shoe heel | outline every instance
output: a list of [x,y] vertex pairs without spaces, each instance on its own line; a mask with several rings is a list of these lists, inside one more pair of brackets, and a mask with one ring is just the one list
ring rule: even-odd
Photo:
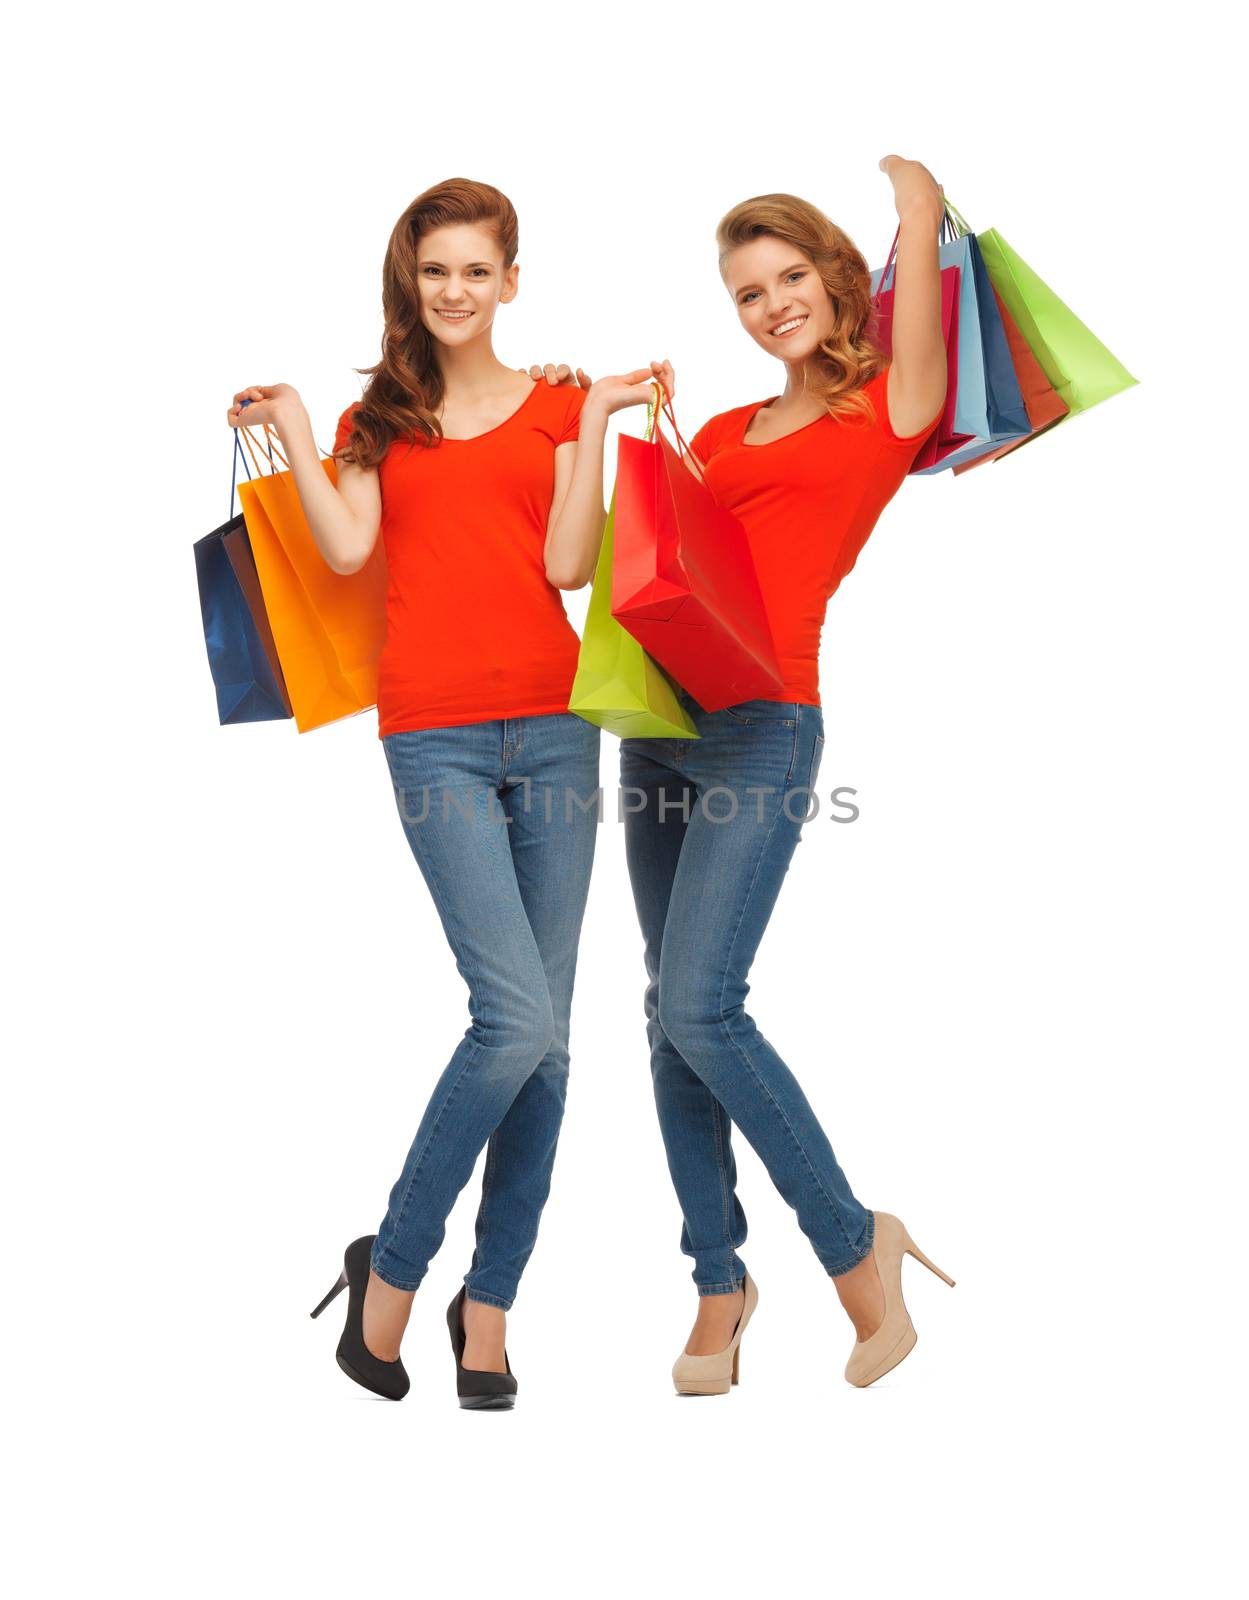
[[335,1298],[344,1288],[348,1287],[348,1277],[345,1267],[335,1284],[310,1314],[311,1318],[316,1318]]
[[739,1381],[739,1370],[740,1350],[741,1346],[740,1341],[734,1351],[731,1375],[731,1384],[736,1385]]
[[918,1248],[908,1234],[906,1238],[904,1247],[906,1251],[928,1268],[932,1273],[940,1278],[949,1286],[955,1286],[955,1280],[950,1277]]

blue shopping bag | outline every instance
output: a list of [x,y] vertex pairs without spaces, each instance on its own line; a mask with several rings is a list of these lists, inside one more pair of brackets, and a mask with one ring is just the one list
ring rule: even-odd
[[205,643],[216,695],[220,725],[292,718],[293,714],[269,624],[243,515],[234,515],[238,463],[248,466],[235,433],[229,520],[193,544]]
[[[1007,443],[1028,436],[1031,428],[1011,358],[1008,341],[983,257],[974,235],[965,228],[939,247],[940,268],[959,267],[958,364],[954,429],[968,439],[933,465],[915,469],[915,475],[930,475],[958,466]],[[885,268],[872,274],[873,293],[890,267],[888,261]],[[944,234],[952,208],[943,215]]]

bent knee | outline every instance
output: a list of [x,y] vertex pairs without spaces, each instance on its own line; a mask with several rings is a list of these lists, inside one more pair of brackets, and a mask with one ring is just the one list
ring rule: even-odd
[[550,1004],[544,1008],[536,1005],[521,1013],[475,1022],[473,1032],[484,1049],[503,1058],[523,1064],[532,1069],[546,1056],[556,1039],[556,1024]]
[[679,1052],[686,1056],[712,1044],[721,1036],[727,1017],[723,1010],[709,997],[700,998],[697,994],[676,992],[667,995],[661,990],[658,1001],[657,1018],[660,1027]]

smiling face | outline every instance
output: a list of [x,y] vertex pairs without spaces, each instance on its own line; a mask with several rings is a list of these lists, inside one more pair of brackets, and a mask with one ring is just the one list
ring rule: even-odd
[[787,363],[803,362],[834,329],[833,301],[812,260],[796,247],[774,235],[762,235],[734,248],[724,263],[723,278],[735,302],[741,324],[761,348]]
[[431,230],[420,238],[417,251],[422,322],[442,345],[463,345],[490,329],[497,306],[516,297],[519,268],[517,262],[505,269],[498,244],[492,232],[476,224],[454,224]]

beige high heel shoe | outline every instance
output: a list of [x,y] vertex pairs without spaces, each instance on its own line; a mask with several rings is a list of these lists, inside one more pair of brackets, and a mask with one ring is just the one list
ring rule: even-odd
[[873,1249],[885,1300],[885,1313],[879,1328],[867,1339],[855,1343],[845,1369],[845,1378],[855,1386],[866,1387],[900,1363],[916,1344],[917,1335],[903,1299],[901,1285],[901,1263],[904,1254],[910,1254],[951,1287],[955,1283],[917,1247],[902,1223],[896,1216],[876,1210]]
[[744,1306],[730,1343],[724,1350],[706,1355],[691,1355],[683,1351],[673,1366],[672,1377],[678,1394],[728,1394],[731,1384],[738,1383],[740,1340],[758,1302],[757,1286],[747,1270],[743,1278]]

